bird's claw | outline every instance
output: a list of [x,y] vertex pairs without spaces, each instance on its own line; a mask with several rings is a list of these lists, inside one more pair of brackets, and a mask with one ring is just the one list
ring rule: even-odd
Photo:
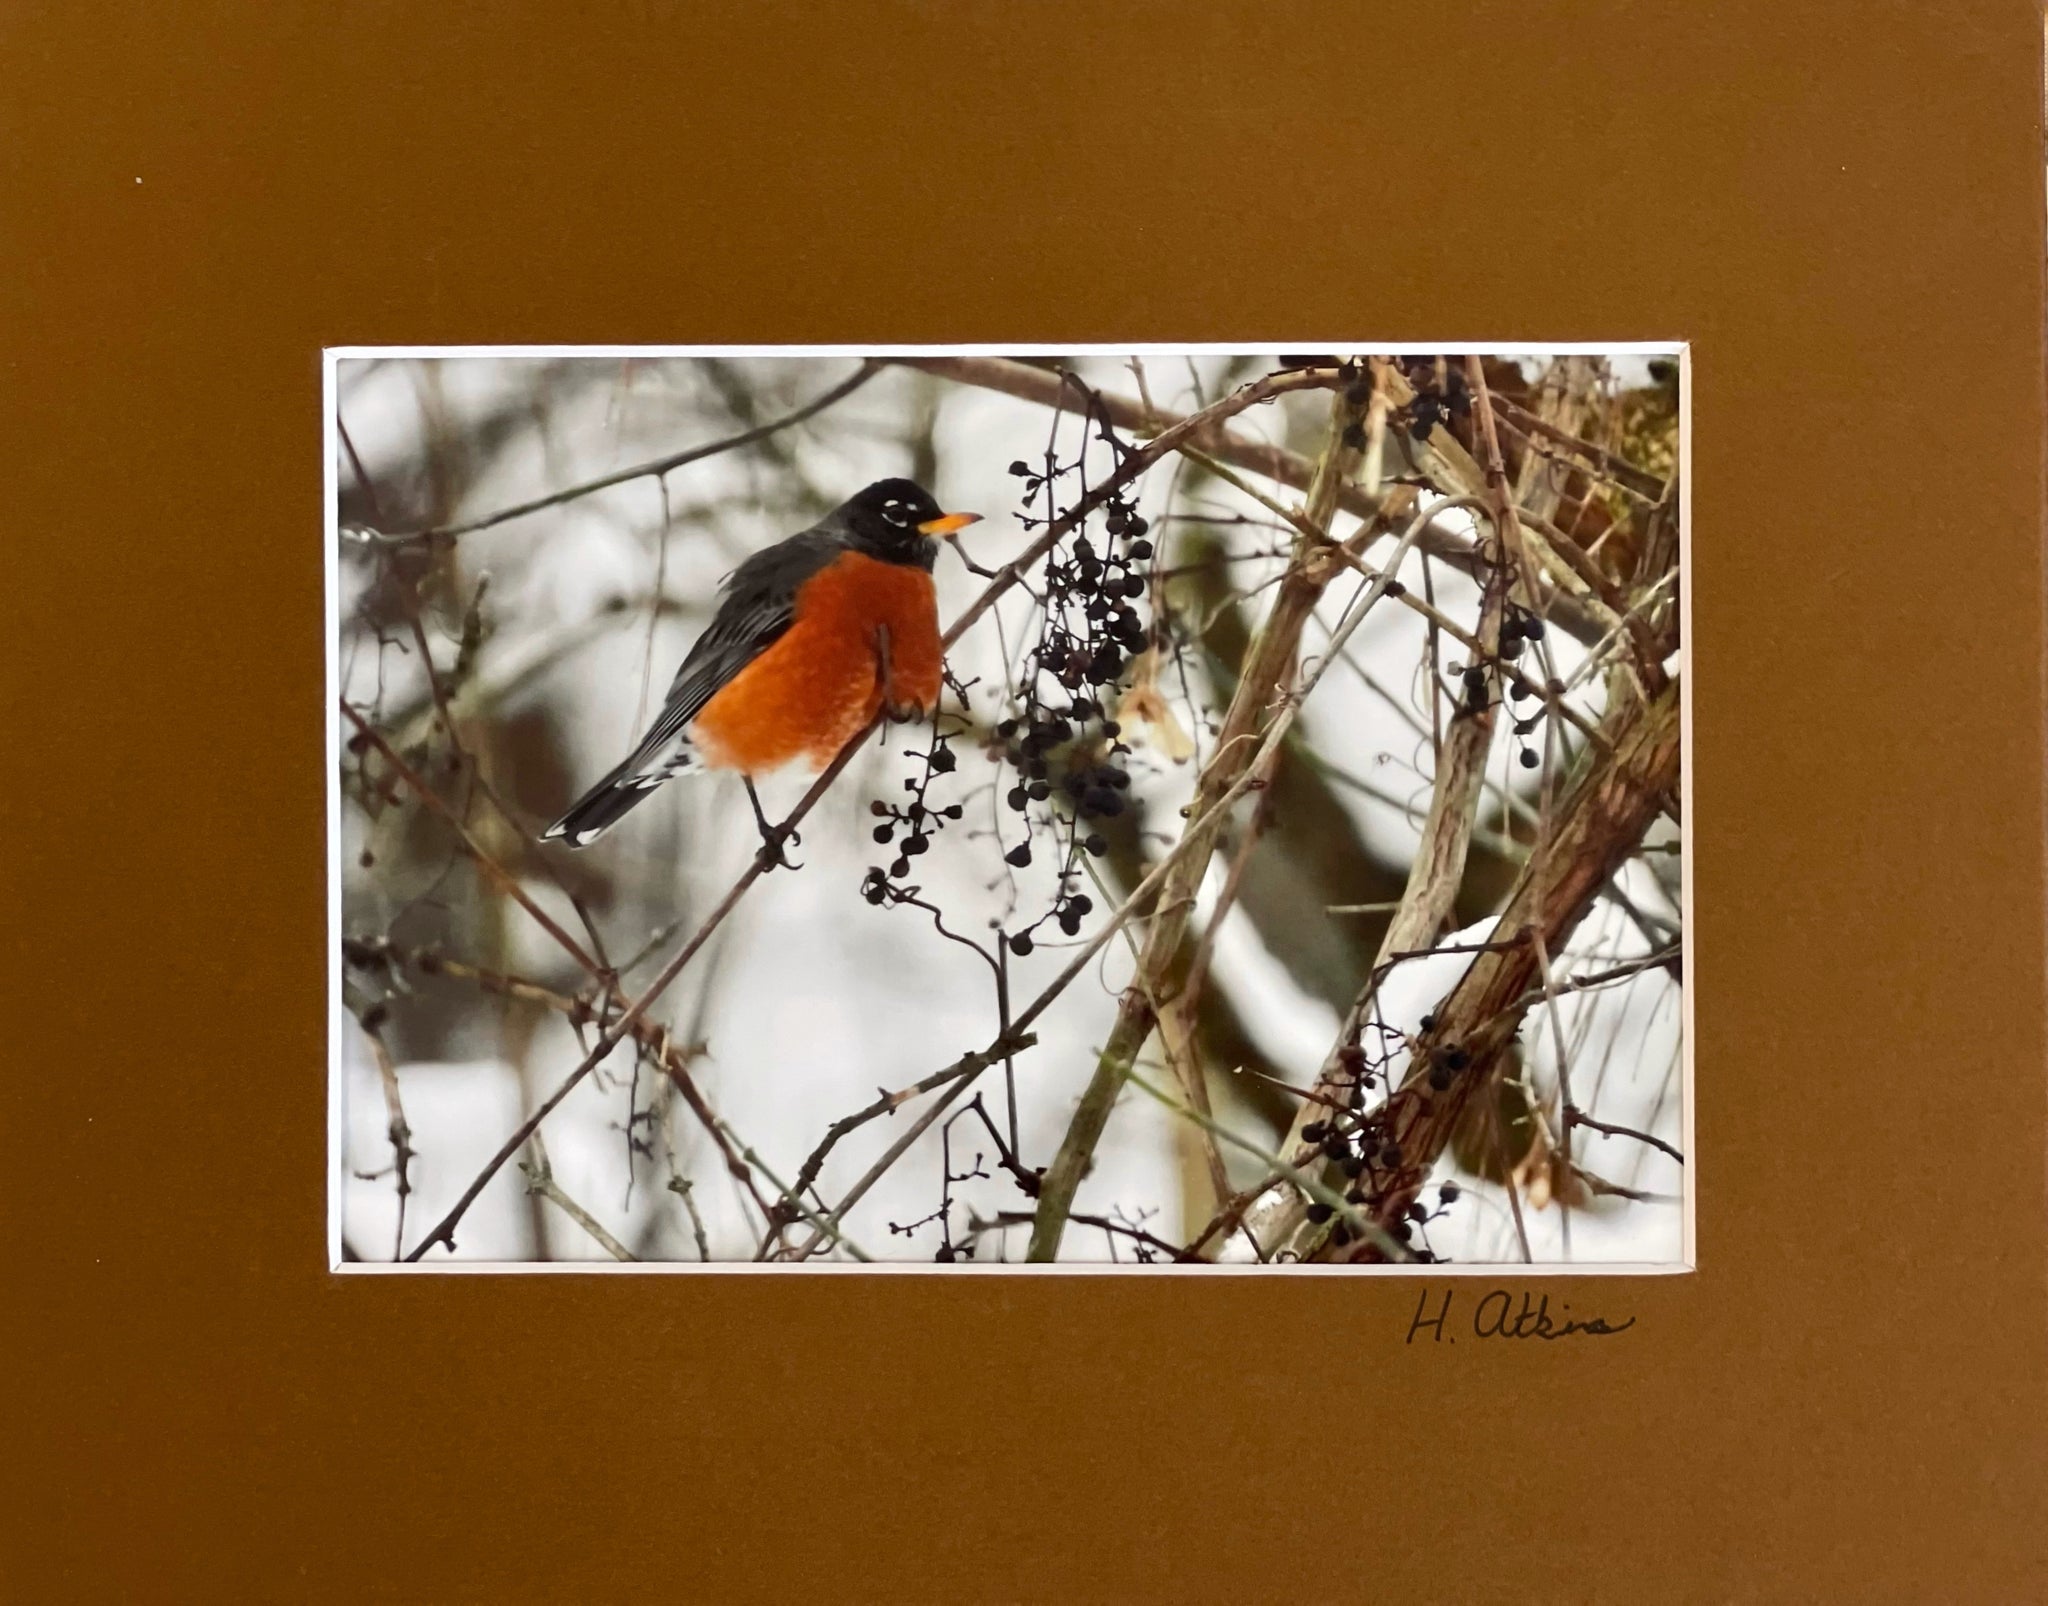
[[756,860],[764,874],[779,868],[795,871],[802,868],[801,864],[790,859],[785,850],[786,845],[801,845],[800,833],[788,827],[766,829],[762,835],[762,845]]

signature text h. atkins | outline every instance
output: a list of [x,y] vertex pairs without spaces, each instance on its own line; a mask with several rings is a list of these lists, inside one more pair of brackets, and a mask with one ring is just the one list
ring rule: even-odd
[[[1635,1316],[1613,1323],[1600,1316],[1572,1316],[1570,1306],[1561,1302],[1553,1310],[1550,1295],[1523,1292],[1518,1296],[1503,1289],[1492,1290],[1472,1304],[1469,1323],[1470,1336],[1481,1339],[1554,1339],[1619,1335],[1635,1325]],[[1454,1314],[1456,1290],[1447,1288],[1439,1298],[1425,1288],[1421,1293],[1414,1316],[1408,1328],[1406,1342],[1456,1342],[1459,1329],[1467,1325],[1461,1315]]]

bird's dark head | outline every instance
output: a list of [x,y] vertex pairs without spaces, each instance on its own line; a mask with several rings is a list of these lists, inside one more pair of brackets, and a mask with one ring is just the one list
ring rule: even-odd
[[936,542],[977,521],[981,515],[966,513],[945,514],[930,493],[909,479],[895,478],[875,482],[836,509],[830,522],[841,530],[855,549],[885,561],[907,564],[930,570],[936,555]]

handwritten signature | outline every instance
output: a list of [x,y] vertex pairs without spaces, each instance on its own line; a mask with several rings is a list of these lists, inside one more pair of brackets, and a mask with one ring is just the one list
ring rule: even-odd
[[[1635,1316],[1614,1324],[1599,1316],[1571,1317],[1569,1306],[1561,1302],[1553,1315],[1549,1295],[1520,1294],[1519,1301],[1507,1290],[1496,1289],[1482,1296],[1473,1307],[1470,1332],[1476,1338],[1535,1339],[1549,1340],[1583,1336],[1611,1336],[1635,1326]],[[1426,1331],[1432,1342],[1456,1342],[1456,1332],[1450,1330],[1455,1290],[1445,1290],[1432,1315],[1432,1294],[1424,1289],[1405,1341],[1411,1345]]]

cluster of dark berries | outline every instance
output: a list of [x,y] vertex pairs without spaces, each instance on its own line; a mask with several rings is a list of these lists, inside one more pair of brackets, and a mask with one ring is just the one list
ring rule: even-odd
[[[1457,1072],[1466,1069],[1471,1063],[1469,1053],[1457,1044],[1437,1042],[1427,1045],[1427,1057],[1430,1067],[1426,1080],[1431,1091],[1440,1092],[1448,1089]],[[1424,1014],[1419,1021],[1417,1039],[1413,1045],[1418,1051],[1424,1048],[1423,1040],[1437,1028],[1437,1018],[1433,1012]]]
[[[1394,1055],[1407,1046],[1404,1035],[1375,1016],[1352,1034],[1337,1050],[1338,1079],[1345,1086],[1348,1109],[1355,1112],[1364,1109],[1366,1095],[1387,1085],[1389,1067]],[[1368,1049],[1361,1040],[1369,1030],[1376,1040],[1374,1048]]]
[[[1455,1075],[1472,1063],[1467,1050],[1453,1043],[1424,1046],[1420,1039],[1435,1031],[1435,1014],[1424,1014],[1416,1040],[1376,1020],[1372,1024],[1382,1047],[1371,1052],[1355,1037],[1338,1050],[1339,1065],[1348,1088],[1347,1108],[1330,1110],[1304,1126],[1301,1140],[1317,1148],[1319,1160],[1334,1166],[1346,1181],[1345,1201],[1354,1206],[1367,1206],[1399,1183],[1405,1154],[1388,1130],[1386,1105],[1367,1112],[1362,1109],[1367,1091],[1388,1085],[1392,1055],[1400,1045],[1425,1055],[1429,1067],[1425,1085],[1433,1092],[1448,1090]],[[1410,1222],[1418,1228],[1442,1212],[1420,1212],[1411,1204],[1407,1223],[1397,1223],[1393,1235],[1421,1259],[1426,1253],[1410,1244],[1405,1228]],[[1306,1214],[1311,1224],[1331,1223],[1337,1215],[1335,1207],[1320,1200],[1309,1203]],[[1350,1242],[1353,1234],[1340,1218],[1331,1227],[1331,1239],[1340,1245]],[[1447,1183],[1440,1191],[1440,1205],[1448,1205],[1459,1194],[1456,1184]]]
[[1428,1245],[1424,1230],[1430,1224],[1445,1215],[1444,1204],[1458,1196],[1456,1183],[1444,1183],[1439,1191],[1439,1206],[1433,1210],[1418,1200],[1409,1201],[1402,1213],[1388,1224],[1389,1233],[1406,1251],[1411,1260],[1426,1263],[1435,1263],[1440,1259]]
[[1424,357],[1409,360],[1408,377],[1416,393],[1408,409],[1408,432],[1413,440],[1425,441],[1436,425],[1470,415],[1472,400],[1462,368],[1450,365],[1445,371],[1440,389],[1436,359]]
[[[1529,643],[1543,640],[1547,629],[1541,617],[1509,603],[1500,628],[1496,664],[1507,689],[1507,696],[1518,704],[1538,694],[1538,687],[1514,665],[1523,657]],[[1460,711],[1471,716],[1482,715],[1497,704],[1486,664],[1471,664],[1460,670]],[[1512,726],[1520,766],[1533,769],[1542,762],[1538,748],[1524,740],[1537,730],[1546,711],[1540,706],[1532,715],[1515,717]],[[1554,694],[1563,688],[1553,679],[1546,683]]]
[[1511,661],[1521,658],[1526,643],[1544,640],[1546,634],[1546,625],[1542,618],[1511,603],[1507,609],[1499,631],[1499,653],[1503,659]]
[[[1423,1262],[1436,1262],[1439,1258],[1428,1245],[1424,1229],[1447,1214],[1448,1207],[1462,1193],[1455,1182],[1445,1182],[1439,1186],[1437,1206],[1433,1209],[1418,1200],[1412,1200],[1386,1225],[1386,1231],[1407,1253],[1410,1259]],[[1310,1202],[1306,1210],[1307,1219],[1314,1225],[1329,1224],[1330,1242],[1339,1247],[1351,1244],[1357,1235],[1347,1221],[1336,1217],[1335,1208],[1319,1200]],[[1365,1206],[1371,1202],[1371,1190],[1355,1183],[1345,1194],[1346,1201],[1353,1206]]]
[[1469,1054],[1462,1048],[1455,1045],[1436,1045],[1431,1052],[1427,1078],[1428,1085],[1433,1091],[1442,1092],[1449,1088],[1457,1072],[1467,1068],[1470,1063]]
[[[1026,654],[1016,689],[1015,712],[994,726],[998,758],[1016,774],[1003,800],[1025,823],[1025,836],[1004,854],[1008,865],[1022,870],[1034,861],[1034,837],[1050,837],[1062,864],[1053,907],[1005,940],[1013,954],[1029,954],[1036,928],[1051,920],[1068,936],[1076,936],[1093,902],[1077,889],[1082,854],[1100,857],[1109,847],[1097,824],[1123,814],[1129,805],[1128,746],[1103,697],[1150,638],[1138,605],[1149,587],[1143,568],[1154,555],[1148,524],[1137,510],[1134,486],[1111,488],[1046,558],[1039,638]],[[1073,512],[1061,499],[1061,482],[1071,476],[1078,506],[1088,495],[1086,439],[1072,462],[1063,463],[1049,450],[1042,470],[1017,460],[1010,470],[1024,481],[1025,527],[1040,528]],[[1095,438],[1108,444],[1119,466],[1131,453],[1090,393],[1089,410]]]
[[[1019,719],[1006,719],[997,726],[998,739],[1006,742],[1005,761],[1018,771],[1019,779],[1005,794],[1005,804],[1014,812],[1028,815],[1033,804],[1047,803],[1056,789],[1061,794],[1073,816],[1080,820],[1109,819],[1124,813],[1131,777],[1121,761],[1130,751],[1120,740],[1121,729],[1115,720],[1101,720],[1098,727],[1099,740],[1088,745],[1103,756],[1091,760],[1057,750],[1074,742],[1074,736],[1060,737],[1049,734],[1063,727],[1074,730],[1069,718],[1059,716],[1027,726]],[[1028,839],[1006,854],[1007,862],[1022,869],[1032,861]],[[1107,844],[1092,830],[1082,841],[1088,853],[1100,856]],[[1055,781],[1052,760],[1065,758]]]
[[1483,664],[1472,664],[1461,671],[1461,707],[1463,712],[1475,717],[1485,713],[1493,703],[1488,674]]
[[[869,903],[900,902],[918,889],[904,884],[911,870],[911,860],[928,852],[933,836],[949,823],[960,820],[965,809],[957,802],[934,804],[928,796],[936,779],[955,773],[958,759],[951,746],[961,727],[947,730],[949,716],[942,714],[933,719],[931,739],[925,751],[905,750],[903,755],[920,765],[916,773],[904,778],[902,785],[909,798],[901,804],[872,801],[869,809],[877,822],[871,834],[876,845],[896,845],[898,854],[887,870],[871,866],[862,883],[862,895]],[[970,686],[948,676],[948,686],[964,707]]]
[[[1372,397],[1374,386],[1365,366],[1355,359],[1346,359],[1337,363],[1338,377],[1345,382],[1344,399],[1353,410],[1364,409]],[[1354,417],[1345,427],[1342,438],[1345,447],[1353,451],[1362,451],[1367,443],[1363,422]]]
[[[1364,1205],[1391,1181],[1403,1162],[1401,1146],[1386,1134],[1381,1115],[1361,1116],[1353,1112],[1331,1110],[1326,1116],[1303,1127],[1301,1138],[1318,1149],[1321,1159],[1333,1165],[1347,1180],[1346,1201],[1353,1205]],[[1307,1219],[1318,1224],[1329,1221],[1335,1213],[1334,1207],[1318,1199],[1307,1205]]]
[[[1499,657],[1504,665],[1521,659],[1529,643],[1542,641],[1547,633],[1543,618],[1510,604],[1502,621],[1499,636]],[[1523,768],[1535,769],[1541,762],[1539,749],[1525,741],[1538,727],[1545,711],[1540,707],[1534,714],[1514,720],[1512,729],[1517,745],[1519,763]],[[1536,688],[1520,672],[1515,672],[1510,683],[1510,695],[1518,701],[1534,696]]]

